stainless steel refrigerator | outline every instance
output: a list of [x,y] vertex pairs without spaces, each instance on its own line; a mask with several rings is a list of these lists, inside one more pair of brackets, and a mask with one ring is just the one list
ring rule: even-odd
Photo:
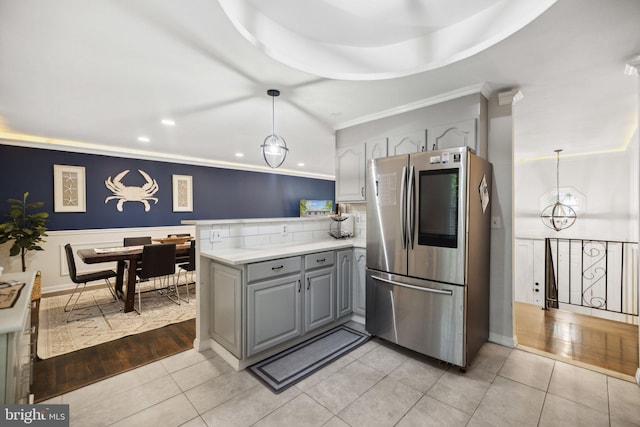
[[432,357],[466,368],[489,336],[489,271],[491,191],[492,168],[490,164],[465,147],[369,160],[367,167],[366,329],[371,334]]

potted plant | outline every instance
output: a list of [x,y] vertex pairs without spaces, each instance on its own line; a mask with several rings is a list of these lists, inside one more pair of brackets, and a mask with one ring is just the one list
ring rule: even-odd
[[45,241],[47,228],[45,224],[48,219],[49,214],[46,212],[30,212],[44,206],[44,202],[27,203],[27,199],[29,192],[24,192],[22,200],[16,199],[8,199],[7,201],[10,205],[9,212],[5,215],[8,219],[0,223],[0,245],[9,241],[13,241],[10,251],[10,256],[21,255],[22,267],[22,272],[26,271],[26,253],[32,250],[43,251],[40,243]]

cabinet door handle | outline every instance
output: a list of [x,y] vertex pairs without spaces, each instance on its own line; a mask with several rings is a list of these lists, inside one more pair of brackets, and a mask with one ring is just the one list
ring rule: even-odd
[[273,272],[274,271],[282,269],[285,266],[281,265],[277,267],[272,267]]
[[307,290],[311,289],[310,288],[310,278],[307,278]]
[[316,260],[318,264],[319,263],[324,263],[326,260],[326,258],[322,258],[324,259],[320,259]]
[[361,187],[361,196],[363,197],[365,196],[364,192],[365,188],[363,187]]
[[298,280],[298,293],[302,292],[301,291],[301,282],[302,281]]

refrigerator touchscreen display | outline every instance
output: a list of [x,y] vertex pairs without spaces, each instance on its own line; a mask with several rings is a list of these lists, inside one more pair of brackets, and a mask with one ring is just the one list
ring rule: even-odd
[[458,193],[459,189],[458,180],[459,173],[458,169],[441,169],[435,170],[421,171],[419,175],[418,203],[418,244],[420,245],[456,248],[458,240]]

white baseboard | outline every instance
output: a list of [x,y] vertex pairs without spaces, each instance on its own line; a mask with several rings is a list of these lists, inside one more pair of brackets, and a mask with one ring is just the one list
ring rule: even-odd
[[488,341],[501,345],[508,347],[513,348],[517,345],[517,339],[515,336],[511,337],[493,333],[490,333]]
[[351,318],[351,320],[360,324],[364,325],[366,324],[365,317],[362,316],[354,313],[352,313]]

